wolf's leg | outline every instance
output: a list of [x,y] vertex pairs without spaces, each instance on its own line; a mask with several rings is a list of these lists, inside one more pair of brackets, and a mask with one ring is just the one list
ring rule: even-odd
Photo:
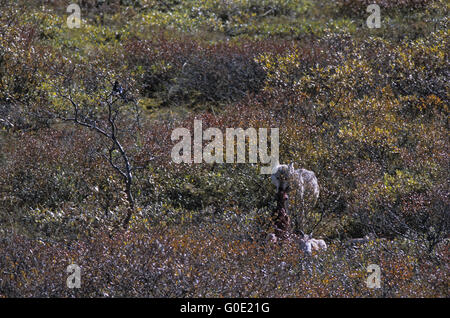
[[306,230],[304,229],[305,217],[306,217],[305,212],[305,204],[303,196],[302,197],[302,213],[301,224],[300,226],[302,231]]
[[293,221],[293,229],[295,233],[298,229],[298,210],[297,193],[297,189],[295,189],[294,197],[294,201],[293,210],[295,212],[291,212],[291,214]]
[[303,231],[304,214],[303,205],[303,190],[300,186],[300,189],[297,189],[297,197],[296,195],[297,203],[297,212],[298,210],[297,216],[298,220],[297,229],[299,231]]

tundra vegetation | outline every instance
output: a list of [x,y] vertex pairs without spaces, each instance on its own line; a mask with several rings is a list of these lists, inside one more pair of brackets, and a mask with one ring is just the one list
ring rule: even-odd
[[[448,2],[441,0],[380,0],[381,28],[369,29],[366,24],[368,0],[309,1],[271,0],[120,0],[81,0],[81,28],[67,28],[67,0],[0,1],[0,297],[52,296],[65,297],[117,296],[146,297],[449,297],[449,108],[449,47]],[[307,224],[315,225],[313,237],[325,239],[328,249],[308,258],[296,244],[267,244],[265,239],[272,226],[269,221],[275,205],[275,189],[268,175],[259,174],[259,164],[175,164],[171,159],[171,132],[178,127],[192,129],[194,119],[201,119],[204,127],[279,128],[280,161],[313,171],[319,180],[320,196]],[[74,263],[81,267],[81,288],[66,288],[67,266]],[[371,290],[366,284],[370,263],[381,267],[381,288]],[[344,242],[369,235],[375,238],[358,245]],[[121,85],[123,94],[111,94],[115,81]]]

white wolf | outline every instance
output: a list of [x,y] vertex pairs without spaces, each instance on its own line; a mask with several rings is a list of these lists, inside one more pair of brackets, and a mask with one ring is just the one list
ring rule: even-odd
[[299,242],[301,250],[307,254],[307,255],[311,256],[313,251],[327,250],[327,245],[324,240],[320,239],[315,239],[307,235],[302,232],[300,232],[300,237]]
[[313,171],[305,169],[294,169],[294,164],[292,163],[289,165],[278,165],[274,167],[271,177],[272,182],[276,187],[278,191],[293,192],[294,206],[294,210],[296,210],[301,202],[301,209],[300,213],[296,213],[296,217],[294,218],[295,228],[302,230],[304,229],[305,222],[310,211],[309,210],[316,205],[319,195],[319,188],[318,181]]
[[[297,238],[297,244],[298,242],[300,248],[303,252],[309,256],[312,256],[312,253],[315,252],[325,251],[327,250],[327,246],[326,242],[322,239],[315,239],[310,236],[305,234],[301,231],[300,230],[300,234],[298,236],[294,236],[291,238]],[[277,243],[278,239],[275,234],[272,233],[267,236],[267,241],[271,242],[272,243]]]
[[272,183],[277,187],[277,192],[281,190],[284,191],[289,191],[293,190],[300,195],[301,200],[305,200],[305,196],[310,196],[313,200],[315,206],[318,199],[320,190],[319,189],[318,181],[316,177],[314,172],[306,169],[299,169],[295,170],[293,162],[289,165],[278,165],[274,167],[271,177]]

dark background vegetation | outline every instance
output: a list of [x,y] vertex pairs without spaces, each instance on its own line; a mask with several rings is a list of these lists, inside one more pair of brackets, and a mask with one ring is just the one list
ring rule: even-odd
[[[448,127],[449,83],[448,5],[447,1],[415,0],[381,1],[351,0],[325,1],[253,0],[160,1],[156,0],[80,0],[82,23],[81,29],[69,29],[66,24],[68,1],[0,1],[0,297],[50,296],[55,297],[123,296],[168,297],[448,297],[449,255],[449,140]],[[295,245],[275,246],[265,244],[275,193],[268,176],[259,174],[259,166],[248,164],[174,164],[171,160],[171,131],[178,127],[192,128],[194,118],[203,120],[203,127],[280,128],[280,161],[315,171],[322,191],[312,214],[312,224],[323,214],[323,220],[313,234],[329,243],[329,250],[309,259]],[[112,129],[107,107],[114,116],[115,133],[132,167],[133,214],[126,231],[119,227],[130,208],[130,199],[127,195],[124,158],[110,138],[91,128]],[[82,267],[82,289],[66,288],[66,267],[73,262]],[[368,289],[365,283],[368,264],[379,264],[382,271],[382,289]],[[366,6],[375,1],[381,6],[381,29],[368,29]],[[347,247],[346,240],[374,233],[376,239],[358,248]],[[126,96],[109,96],[115,80],[122,84]],[[85,125],[70,119],[76,114]]]

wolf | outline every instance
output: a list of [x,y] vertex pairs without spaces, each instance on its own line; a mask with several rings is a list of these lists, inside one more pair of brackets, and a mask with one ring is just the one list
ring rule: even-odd
[[274,167],[271,177],[272,183],[277,187],[277,192],[282,191],[289,192],[293,190],[300,195],[301,200],[304,200],[306,196],[312,198],[315,206],[318,199],[320,191],[317,178],[314,172],[306,169],[295,169],[293,162],[289,165],[278,165]]
[[327,245],[325,241],[321,239],[315,239],[313,238],[309,235],[305,234],[301,231],[300,230],[299,241],[300,249],[308,255],[311,256],[313,251],[327,250]]
[[272,183],[276,186],[277,192],[293,192],[294,206],[296,209],[301,202],[301,210],[294,219],[295,226],[293,228],[303,230],[305,223],[307,217],[310,209],[316,205],[320,193],[318,181],[314,172],[306,169],[295,169],[293,162],[289,165],[278,165],[274,167],[271,177]]

